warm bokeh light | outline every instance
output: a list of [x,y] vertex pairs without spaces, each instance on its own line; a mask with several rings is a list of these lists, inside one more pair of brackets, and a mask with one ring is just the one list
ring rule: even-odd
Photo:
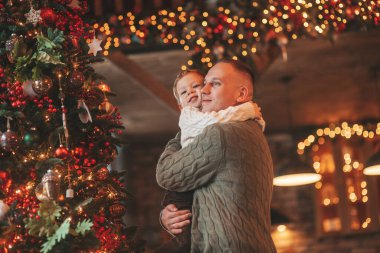
[[314,183],[320,180],[322,176],[316,173],[301,173],[299,174],[285,175],[283,176],[275,177],[273,183],[276,186],[296,186]]

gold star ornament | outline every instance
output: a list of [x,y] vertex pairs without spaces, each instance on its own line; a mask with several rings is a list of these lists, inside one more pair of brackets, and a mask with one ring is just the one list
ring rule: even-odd
[[35,26],[36,26],[38,22],[42,20],[41,15],[40,17],[41,10],[35,10],[32,6],[29,12],[25,14],[26,20],[27,18],[27,23],[31,23]]
[[88,45],[90,49],[89,48],[88,54],[92,54],[91,53],[95,56],[96,56],[98,51],[102,51],[102,47],[100,45],[102,41],[103,40],[97,39],[95,36],[94,38]]

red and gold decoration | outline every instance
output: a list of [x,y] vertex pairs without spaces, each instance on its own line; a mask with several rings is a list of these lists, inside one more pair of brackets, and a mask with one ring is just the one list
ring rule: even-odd
[[69,152],[66,147],[65,147],[62,145],[61,145],[56,149],[55,154],[55,156],[58,158],[62,159],[66,159],[68,156]]
[[35,93],[39,96],[47,95],[52,86],[52,82],[51,78],[47,76],[43,76],[40,80],[36,80],[32,81],[32,88]]
[[110,174],[110,173],[107,167],[101,167],[95,174],[95,179],[101,181],[103,181],[109,178]]
[[118,220],[125,214],[126,210],[125,206],[121,203],[119,201],[115,201],[109,208],[109,211],[111,215],[114,219]]
[[75,70],[69,74],[69,89],[74,90],[80,89],[83,85],[85,80],[85,77],[82,72]]
[[[94,30],[90,24],[84,22],[83,17],[87,10],[87,1],[83,0],[0,0],[0,221],[0,252],[43,252],[141,252],[140,248],[133,246],[133,235],[127,235],[127,227],[121,220],[126,211],[125,202],[126,198],[125,187],[120,180],[122,174],[106,169],[116,155],[116,145],[118,141],[113,134],[122,130],[120,115],[115,107],[108,102],[108,91],[97,85],[103,81],[89,64],[102,60],[96,56],[101,49],[100,44],[102,40],[95,37]],[[85,40],[93,38],[93,43],[88,45]],[[123,196],[111,200],[109,196]],[[99,110],[100,104],[104,110]]]
[[257,51],[264,49],[263,45],[273,41],[277,42],[282,52],[285,61],[287,56],[285,49],[289,41],[301,38],[312,37],[310,38],[324,37],[335,38],[337,34],[347,29],[368,28],[380,25],[380,3],[376,0],[361,0],[357,1],[327,0],[306,1],[302,0],[264,1],[257,0],[243,1],[227,1],[219,0],[203,4],[195,4],[191,1],[183,6],[179,6],[176,10],[159,10],[156,14],[143,18],[131,12],[125,15],[111,16],[107,22],[97,23],[93,26],[99,34],[103,35],[105,42],[103,55],[108,55],[110,49],[122,46],[126,48],[131,45],[171,44],[181,46],[184,50],[189,52],[189,60],[181,67],[204,68],[209,68],[216,60],[226,56],[253,63],[252,59]]

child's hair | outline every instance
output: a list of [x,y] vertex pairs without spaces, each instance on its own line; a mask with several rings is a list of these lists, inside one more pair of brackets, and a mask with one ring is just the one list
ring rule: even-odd
[[176,78],[173,85],[173,92],[174,96],[176,99],[178,104],[180,104],[180,98],[177,89],[177,85],[180,80],[186,75],[190,73],[194,73],[198,74],[203,77],[205,76],[200,70],[194,69],[186,69],[188,70],[184,70],[179,73]]

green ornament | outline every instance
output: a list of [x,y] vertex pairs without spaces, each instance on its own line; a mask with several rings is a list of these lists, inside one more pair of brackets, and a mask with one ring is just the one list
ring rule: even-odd
[[36,130],[32,130],[30,131],[25,133],[23,137],[23,142],[25,146],[29,147],[33,147],[37,145],[40,139],[39,135]]

